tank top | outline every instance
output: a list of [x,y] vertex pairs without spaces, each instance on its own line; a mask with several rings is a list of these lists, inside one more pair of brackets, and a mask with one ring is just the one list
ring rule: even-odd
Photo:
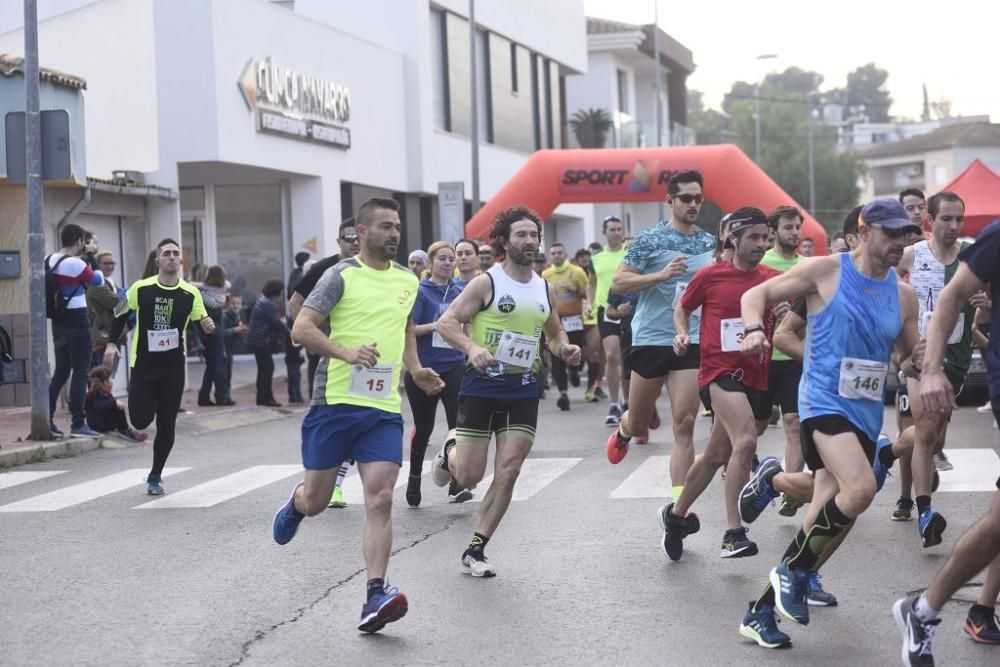
[[825,415],[841,415],[876,443],[883,423],[883,391],[893,346],[902,328],[897,277],[894,271],[889,271],[885,278],[878,280],[863,275],[855,267],[850,253],[841,253],[839,283],[833,299],[818,313],[808,315],[804,366],[799,387],[799,413],[802,420]]
[[[942,264],[933,254],[929,241],[925,240],[914,245],[913,265],[909,275],[909,283],[917,293],[919,310],[918,327],[921,338],[926,338],[928,324],[940,293],[957,271],[960,262],[958,258],[948,265]],[[972,325],[974,317],[974,309],[966,303],[965,307],[960,311],[958,321],[949,336],[944,365],[964,375],[971,363],[972,353]],[[959,250],[964,250],[969,244],[962,243]]]
[[498,361],[483,373],[479,373],[472,365],[467,366],[460,391],[460,395],[500,398],[538,398],[537,375],[541,366],[540,342],[544,325],[552,309],[545,280],[532,272],[530,282],[521,283],[508,276],[501,265],[495,265],[486,272],[492,283],[492,299],[472,320],[471,339],[489,351]]

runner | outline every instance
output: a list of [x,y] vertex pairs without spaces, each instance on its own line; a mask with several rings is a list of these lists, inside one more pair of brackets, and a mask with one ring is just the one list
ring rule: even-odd
[[[757,555],[757,545],[749,539],[740,519],[738,504],[740,491],[750,474],[751,460],[756,450],[758,434],[766,428],[771,409],[767,398],[769,354],[752,357],[739,352],[744,330],[740,317],[740,298],[750,288],[778,275],[779,271],[761,264],[769,238],[769,219],[759,208],[743,207],[733,212],[728,223],[735,250],[733,260],[712,264],[698,271],[691,280],[674,312],[675,335],[673,347],[679,357],[683,357],[688,347],[690,322],[694,311],[701,308],[701,357],[697,380],[701,398],[717,415],[706,450],[696,458],[688,471],[683,491],[678,499],[658,510],[663,531],[662,550],[672,560],[680,560],[683,548],[682,538],[691,532],[691,520],[684,522],[694,502],[708,486],[718,469],[728,461],[725,495],[727,528],[722,541],[721,558]],[[762,325],[769,340],[773,330],[774,316],[769,314]]]
[[455,245],[456,267],[455,265],[457,283],[460,287],[464,288],[473,278],[481,273],[479,266],[479,261],[478,257],[480,250],[479,244],[474,240],[462,238]]
[[607,380],[610,403],[609,411],[605,421],[605,425],[616,426],[620,421],[622,410],[620,402],[621,366],[620,320],[608,319],[606,312],[611,281],[619,265],[626,255],[624,244],[624,228],[620,219],[614,215],[609,215],[603,219],[603,233],[607,243],[602,251],[593,255],[591,264],[593,268],[588,280],[587,297],[591,309],[596,309],[598,331],[600,336],[603,355],[604,374]]
[[[583,346],[584,340],[582,316],[584,299],[588,288],[588,280],[585,271],[567,260],[564,244],[556,242],[549,247],[549,252],[552,262],[551,266],[544,271],[542,277],[554,288],[556,309],[569,342],[579,347]],[[552,371],[559,393],[557,404],[560,410],[567,411],[571,408],[568,396],[568,377],[566,363],[556,355],[552,357]],[[573,367],[577,378],[579,372],[578,368]]]
[[[437,330],[437,321],[463,289],[459,279],[453,277],[456,264],[456,252],[446,241],[437,241],[428,248],[430,275],[421,281],[411,316],[421,366],[435,370],[445,383],[444,390],[438,394],[428,394],[419,387],[409,373],[405,374],[404,383],[414,422],[410,445],[410,465],[405,496],[409,507],[419,507],[421,500],[421,481],[424,457],[434,426],[439,396],[444,408],[448,429],[455,429],[458,409],[458,394],[464,372],[465,357],[445,341]],[[462,503],[472,498],[472,493],[452,482],[447,492],[451,503]],[[476,250],[465,242],[463,247],[475,262]]]
[[[579,364],[581,348],[570,343],[553,305],[556,291],[532,271],[533,260],[538,251],[542,226],[538,214],[522,205],[500,211],[494,220],[490,234],[493,245],[504,261],[473,280],[438,322],[438,331],[453,347],[465,353],[469,361],[460,391],[458,428],[450,435],[438,455],[432,474],[436,485],[443,486],[453,479],[464,488],[473,488],[484,478],[491,434],[497,437],[493,480],[482,500],[477,529],[461,558],[463,571],[476,577],[495,577],[497,568],[486,559],[484,550],[507,510],[520,469],[534,442],[538,405],[539,340],[544,330],[550,351],[569,365]],[[464,324],[471,324],[470,336],[463,331]]]
[[[982,597],[970,610],[964,629],[972,638],[983,643],[1000,643],[1000,633],[991,606],[995,605],[997,590],[1000,586],[1000,478],[985,515],[958,540],[950,557],[923,594],[896,601],[892,611],[903,636],[902,657],[904,665],[933,665],[932,640],[940,620],[937,615],[962,585],[983,569],[989,567],[983,589],[991,588],[992,600]],[[947,361],[950,340],[966,303],[987,284],[994,295],[1000,292],[1000,221],[994,221],[980,233],[975,243],[959,255],[959,265],[948,285],[939,293],[933,315],[927,329],[927,345],[921,381],[920,399],[926,412],[946,415],[956,407]],[[1000,339],[992,335],[988,349],[988,378],[990,399],[995,418],[1000,420]],[[1000,330],[1000,309],[993,309],[991,314],[992,330]]]
[[[959,253],[969,245],[959,241],[964,220],[965,206],[960,196],[944,190],[932,196],[928,202],[928,213],[931,223],[931,239],[917,243],[907,249],[897,271],[901,275],[909,274],[909,283],[917,293],[919,308],[919,331],[923,337],[941,291],[954,276],[959,266]],[[910,404],[916,428],[911,468],[918,520],[917,527],[924,548],[940,544],[947,522],[931,505],[935,454],[944,448],[950,412],[925,412],[920,398],[920,380],[907,381]],[[974,308],[966,301],[948,341],[949,345],[943,362],[946,375],[956,396],[960,393],[972,356],[972,335]],[[903,487],[900,498],[905,502],[909,495],[909,488]]]
[[861,245],[855,253],[814,258],[747,292],[742,299],[742,320],[748,330],[741,347],[746,354],[757,354],[770,348],[760,327],[767,305],[805,295],[808,309],[808,336],[799,399],[804,459],[816,476],[812,498],[803,526],[786,551],[781,563],[770,571],[768,588],[756,602],[751,602],[739,630],[741,635],[771,649],[791,645],[790,637],[776,628],[775,610],[795,623],[808,624],[808,579],[825,547],[869,506],[877,488],[872,468],[883,417],[882,395],[893,347],[910,372],[921,360],[909,358],[918,341],[916,296],[910,287],[899,281],[892,270],[902,259],[907,231],[914,227],[896,200],[877,199],[864,206],[861,217]]
[[607,441],[607,455],[610,463],[618,463],[626,456],[631,437],[648,437],[648,426],[665,378],[671,407],[674,442],[670,460],[670,472],[673,501],[679,498],[687,472],[694,459],[693,433],[699,402],[697,379],[699,363],[699,317],[695,314],[691,320],[686,353],[680,356],[672,347],[674,337],[673,312],[676,303],[696,271],[711,263],[716,246],[715,236],[696,226],[704,196],[702,175],[695,170],[673,174],[668,183],[668,200],[671,210],[670,219],[640,233],[619,266],[612,281],[612,290],[621,293],[639,293],[639,299],[633,319],[633,345],[628,362],[633,370],[630,386],[630,405],[619,426]]
[[128,323],[129,311],[136,313],[129,363],[132,370],[128,394],[129,419],[136,430],[146,429],[156,418],[156,431],[153,448],[153,464],[146,479],[148,495],[163,495],[162,472],[174,443],[176,422],[184,389],[186,368],[186,332],[189,321],[199,321],[203,332],[212,336],[216,327],[214,321],[206,313],[199,290],[179,277],[182,263],[180,245],[170,238],[161,241],[156,248],[157,275],[133,283],[115,309],[115,319],[105,351],[104,366],[111,368],[118,353],[117,343]]
[[[363,543],[367,574],[367,596],[358,630],[374,633],[405,615],[408,605],[405,595],[384,583],[392,542],[391,510],[393,490],[402,462],[402,423],[398,385],[403,363],[417,386],[427,394],[439,393],[445,384],[433,369],[421,368],[410,314],[417,295],[418,281],[409,269],[394,262],[401,230],[397,201],[373,197],[360,207],[356,220],[361,249],[360,254],[329,269],[312,290],[293,326],[293,339],[323,358],[317,373],[317,391],[302,425],[302,454],[305,476],[273,518],[273,539],[282,546],[292,540],[302,520],[326,510],[341,464],[349,458],[357,460],[365,498],[365,523]],[[331,321],[329,335],[320,329],[327,320]]]

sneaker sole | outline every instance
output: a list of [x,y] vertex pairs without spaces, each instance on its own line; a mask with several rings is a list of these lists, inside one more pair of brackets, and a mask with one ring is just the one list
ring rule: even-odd
[[801,625],[808,625],[808,616],[804,622],[797,619],[788,612],[784,607],[781,601],[781,586],[780,577],[777,572],[777,568],[773,568],[769,574],[769,582],[774,591],[775,603],[775,607],[783,617],[791,622]]
[[437,487],[445,487],[451,480],[451,474],[447,467],[442,468],[440,464],[445,459],[443,455],[450,443],[454,443],[456,439],[455,429],[451,429],[448,433],[441,449],[435,459],[432,471],[432,480]]
[[327,507],[334,509],[341,509],[347,507],[347,502],[330,502]]
[[466,489],[465,489],[455,495],[449,495],[449,502],[455,504],[467,502],[473,498],[473,493]]
[[738,550],[732,551],[724,549],[720,550],[720,558],[740,558],[756,556],[759,552],[758,547],[755,545],[749,545]]
[[970,628],[970,622],[967,618],[962,630],[975,642],[984,645],[1000,645],[1000,637],[993,639],[984,638],[976,634],[975,631]]
[[[616,465],[622,461],[628,455],[628,443],[622,448],[616,447],[617,435],[617,431],[609,437],[609,438],[606,444],[606,455],[607,459],[612,465]],[[613,458],[612,453],[622,451],[621,457],[616,460]]]
[[940,514],[934,514],[925,528],[921,536],[924,549],[939,545],[942,541],[942,536],[947,526],[946,520]]
[[81,439],[88,438],[96,438],[101,437],[102,434],[98,433],[94,433],[93,435],[88,434],[76,433],[71,432],[69,435],[70,438],[77,438]]
[[615,420],[608,418],[607,417],[604,423],[607,426],[617,426],[620,424],[620,420]]
[[399,620],[406,615],[408,608],[408,602],[405,596],[401,594],[394,597],[382,606],[379,610],[362,621],[358,626],[358,630],[363,632],[372,633],[378,632],[382,629],[389,623]]
[[760,646],[764,648],[772,649],[787,648],[792,646],[792,642],[790,640],[779,643],[771,643],[766,641],[751,627],[741,624],[739,628],[739,634],[743,637],[751,640],[755,642]]
[[823,601],[817,601],[810,597],[807,597],[807,606],[824,607],[833,607],[838,606],[838,602],[835,600],[831,602]]
[[492,568],[481,573],[472,572],[471,568],[463,563],[462,566],[462,573],[478,578],[491,578],[496,576],[496,570]]
[[906,621],[903,616],[903,605],[907,603],[908,599],[904,598],[896,601],[893,606],[893,616],[902,637],[902,643],[901,656],[903,665],[910,665],[909,652],[909,634]]
[[912,514],[907,516],[899,516],[893,515],[891,518],[892,521],[902,522],[911,521],[913,520]]

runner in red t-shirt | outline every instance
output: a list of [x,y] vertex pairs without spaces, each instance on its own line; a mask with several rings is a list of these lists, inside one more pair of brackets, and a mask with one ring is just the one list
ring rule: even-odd
[[[676,332],[674,347],[677,355],[683,355],[688,344],[687,335],[691,313],[701,307],[701,360],[697,379],[703,401],[714,410],[717,417],[706,448],[689,470],[683,492],[678,500],[660,509],[661,524],[664,530],[663,550],[672,560],[678,560],[683,552],[684,516],[723,464],[729,463],[725,483],[727,529],[722,543],[721,558],[757,555],[757,545],[749,540],[740,519],[738,504],[741,489],[750,475],[751,460],[756,450],[757,434],[767,425],[771,410],[767,397],[770,351],[753,357],[740,353],[740,345],[745,332],[741,319],[741,298],[747,290],[781,273],[760,263],[768,244],[769,229],[766,215],[758,208],[744,207],[733,212],[728,221],[735,248],[734,259],[704,267],[694,275],[674,313]],[[769,340],[773,334],[774,315],[765,319],[764,330]]]

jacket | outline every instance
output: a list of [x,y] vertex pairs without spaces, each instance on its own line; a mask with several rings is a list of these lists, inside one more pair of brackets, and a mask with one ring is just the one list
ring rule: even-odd
[[109,279],[101,285],[92,287],[86,291],[86,299],[87,315],[92,343],[95,349],[105,346],[108,342],[109,334],[115,319],[114,310],[119,298],[114,286]]
[[245,337],[246,347],[258,349],[271,349],[271,339],[279,335],[283,340],[284,336],[289,334],[289,329],[279,316],[277,307],[273,300],[261,296],[257,300],[253,308]]

